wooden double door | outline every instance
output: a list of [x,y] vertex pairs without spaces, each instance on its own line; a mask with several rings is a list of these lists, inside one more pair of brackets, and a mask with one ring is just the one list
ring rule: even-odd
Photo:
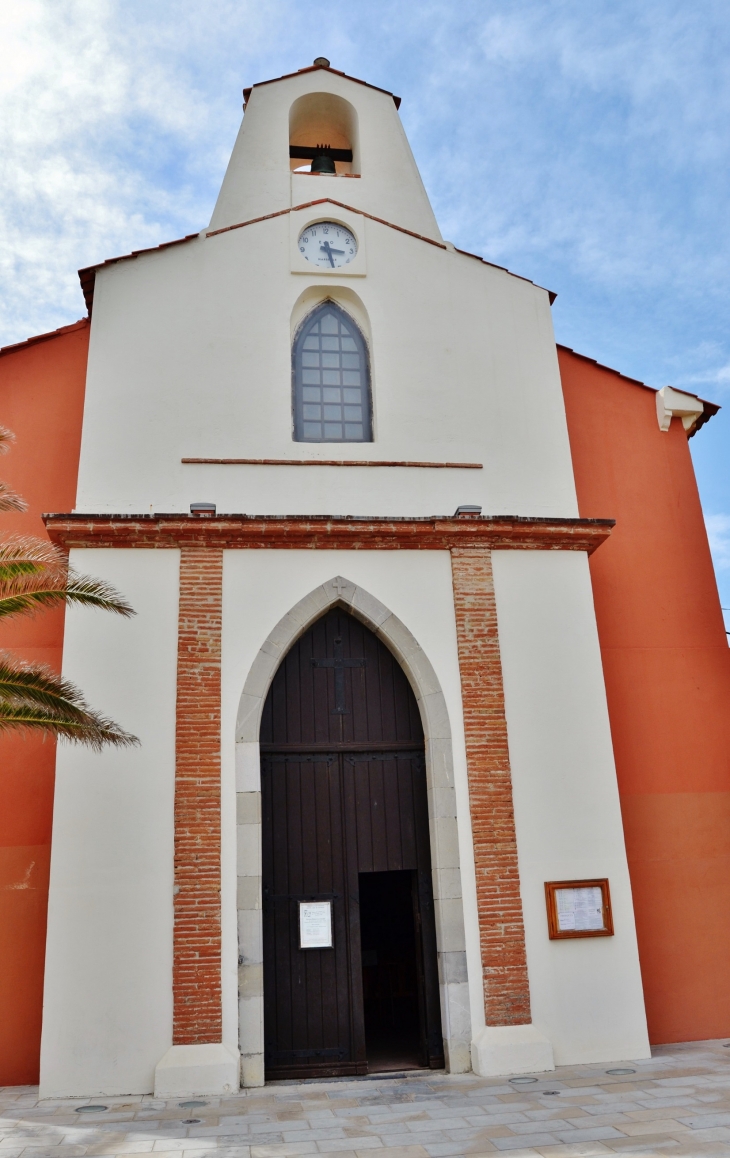
[[[262,790],[265,1062],[267,1078],[325,1076],[443,1065],[430,856],[423,734],[417,705],[405,675],[391,653],[364,625],[338,608],[319,620],[286,655],[267,696],[261,728]],[[331,946],[308,948],[303,912],[312,902],[331,923]]]

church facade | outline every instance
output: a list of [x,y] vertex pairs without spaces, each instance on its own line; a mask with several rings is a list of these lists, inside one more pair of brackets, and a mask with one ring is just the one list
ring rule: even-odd
[[[730,1033],[730,998],[724,978],[730,773],[724,701],[730,682],[728,650],[686,441],[718,407],[670,388],[655,392],[554,344],[549,292],[443,240],[398,117],[398,98],[319,63],[245,91],[245,116],[209,227],[196,235],[80,272],[90,320],[4,352],[6,424],[16,429],[19,479],[52,540],[69,551],[76,568],[112,582],[137,610],[131,622],[75,610],[16,631],[7,646],[42,651],[141,742],[137,749],[99,753],[5,738],[11,783],[38,775],[39,793],[16,808],[17,848],[51,848],[48,885],[38,876],[36,909],[16,913],[28,968],[2,979],[8,1003],[26,993],[7,1040],[9,1080],[32,1080],[39,1039],[41,1095],[218,1093],[273,1078],[361,1074],[421,1065],[483,1075],[548,1071],[558,1064],[647,1058],[651,1042]],[[15,1041],[27,1067],[13,1079]],[[41,425],[39,400],[57,417]]]

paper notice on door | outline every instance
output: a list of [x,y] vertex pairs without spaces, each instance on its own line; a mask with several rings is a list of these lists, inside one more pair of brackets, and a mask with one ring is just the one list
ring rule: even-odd
[[604,921],[602,891],[600,886],[573,888],[561,888],[556,890],[558,927],[560,932],[575,931],[598,931],[604,928]]
[[329,948],[333,946],[332,932],[331,901],[321,902],[299,902],[300,949]]

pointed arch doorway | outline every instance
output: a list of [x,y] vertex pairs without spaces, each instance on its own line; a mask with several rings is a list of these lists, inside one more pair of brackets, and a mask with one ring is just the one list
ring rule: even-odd
[[419,711],[410,685],[394,656],[363,623],[338,606],[315,622],[284,657],[266,696],[260,731],[262,794],[265,1069],[267,1078],[325,1076],[443,1065],[423,734]]

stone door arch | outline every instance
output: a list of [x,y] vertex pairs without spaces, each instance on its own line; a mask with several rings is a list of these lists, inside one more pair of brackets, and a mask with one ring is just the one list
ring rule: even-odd
[[305,596],[279,622],[266,639],[252,664],[241,696],[236,727],[237,806],[237,828],[239,972],[239,1032],[243,1085],[262,1085],[264,1080],[259,733],[264,702],[273,677],[288,648],[325,612],[338,604],[368,626],[396,657],[411,684],[421,713],[425,742],[431,852],[441,1007],[446,1067],[451,1072],[469,1071],[471,1030],[450,725],[446,703],[433,667],[411,632],[388,608],[359,586],[338,575]]

